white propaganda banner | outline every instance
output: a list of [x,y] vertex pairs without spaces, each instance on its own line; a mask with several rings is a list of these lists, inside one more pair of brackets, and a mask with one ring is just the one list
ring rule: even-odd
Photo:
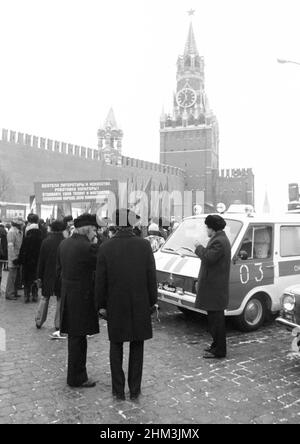
[[94,201],[98,202],[108,198],[111,193],[114,193],[117,197],[118,187],[117,180],[100,180],[98,181],[80,181],[76,182],[72,181],[68,182],[47,182],[43,183],[41,182],[35,183],[35,196],[37,204],[54,204],[68,202],[90,202]]

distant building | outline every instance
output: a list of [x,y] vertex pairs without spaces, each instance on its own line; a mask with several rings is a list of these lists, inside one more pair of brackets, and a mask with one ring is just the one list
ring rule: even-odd
[[232,204],[241,204],[250,205],[254,206],[254,175],[252,169],[227,169],[225,170],[221,170],[220,174],[217,179],[217,188],[216,199],[220,202],[224,203],[227,208]]
[[289,185],[289,199],[288,210],[291,211],[295,211],[299,212],[300,210],[300,201],[299,184],[297,183],[292,183],[290,184]]
[[176,90],[173,101],[173,110],[169,113],[162,112],[160,123],[160,162],[179,167],[185,171],[185,190],[202,190],[205,194],[205,210],[210,211],[214,210],[218,202],[223,202],[228,206],[237,201],[242,204],[254,204],[254,176],[251,169],[236,169],[219,174],[219,132],[218,121],[209,104],[205,88],[204,58],[200,55],[197,47],[192,22],[190,25],[183,55],[179,56],[177,63]]
[[122,152],[121,154],[122,144],[123,132],[118,126],[113,109],[111,108],[105,121],[103,127],[98,130],[98,146],[101,156],[107,164],[115,163],[122,166]]
[[299,201],[300,200],[299,185],[298,183],[292,183],[290,184],[289,185],[289,202]]

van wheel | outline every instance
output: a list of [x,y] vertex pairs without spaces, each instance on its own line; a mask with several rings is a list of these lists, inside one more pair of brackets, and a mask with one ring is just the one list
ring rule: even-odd
[[238,329],[245,332],[249,332],[254,331],[260,328],[264,322],[266,317],[267,309],[265,299],[258,295],[251,298],[246,305],[242,314],[234,319],[236,325]]

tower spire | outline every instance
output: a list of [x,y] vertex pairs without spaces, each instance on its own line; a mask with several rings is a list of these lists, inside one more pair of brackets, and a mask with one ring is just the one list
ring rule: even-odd
[[190,24],[187,40],[185,46],[184,55],[193,55],[191,54],[197,55],[199,54],[198,51],[196,43],[196,41],[194,33],[192,21]]
[[104,128],[111,127],[109,128],[117,130],[119,129],[118,126],[115,116],[113,108],[111,107],[109,111],[105,121],[104,124]]
[[[187,40],[185,46],[184,56],[185,55],[199,55],[196,43],[196,41],[194,33],[192,21],[191,20],[190,25]],[[195,10],[193,9],[189,9],[191,10],[187,11],[189,17],[190,17],[194,16],[195,12]]]

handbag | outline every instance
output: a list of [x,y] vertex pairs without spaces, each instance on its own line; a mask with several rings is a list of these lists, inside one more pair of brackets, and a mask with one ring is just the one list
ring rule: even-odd
[[47,317],[49,304],[49,299],[51,298],[47,298],[43,296],[41,296],[37,310],[35,318],[36,327],[39,328],[41,328],[44,323],[45,322]]

